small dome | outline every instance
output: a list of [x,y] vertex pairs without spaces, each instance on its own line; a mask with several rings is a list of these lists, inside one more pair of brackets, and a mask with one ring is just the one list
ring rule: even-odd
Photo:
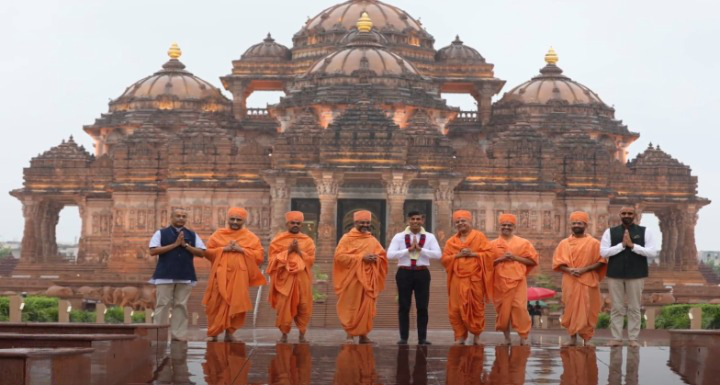
[[451,64],[485,63],[485,60],[481,54],[474,48],[465,45],[457,35],[456,38],[450,45],[438,50],[436,57],[436,61]]
[[241,56],[241,60],[291,60],[291,51],[283,45],[276,43],[269,32],[267,36],[263,41],[263,42],[252,46]]
[[312,74],[322,73],[332,75],[351,75],[356,71],[374,72],[377,76],[392,75],[418,75],[418,72],[413,65],[398,55],[387,50],[378,40],[377,34],[372,33],[374,22],[370,20],[367,13],[363,13],[357,23],[357,31],[349,44],[345,48],[330,54],[313,65],[307,73]]
[[539,75],[507,92],[498,103],[514,101],[531,104],[565,103],[570,104],[600,104],[605,105],[598,95],[587,87],[577,82],[562,74],[563,72],[555,63],[559,60],[552,47],[545,58],[547,65],[541,69]]
[[332,30],[339,27],[349,31],[356,25],[356,22],[363,12],[367,12],[369,16],[373,21],[375,27],[381,30],[388,28],[402,31],[409,29],[419,32],[424,32],[421,23],[410,16],[404,11],[391,5],[375,0],[351,0],[330,7],[321,12],[316,16],[307,21],[304,28],[309,29],[317,29]]
[[110,103],[110,111],[124,111],[150,109],[170,110],[175,109],[196,109],[209,112],[220,111],[230,111],[231,103],[215,86],[185,70],[185,66],[178,59],[182,53],[175,43],[168,52],[170,60],[163,65],[161,70],[140,80],[128,87],[122,95]]

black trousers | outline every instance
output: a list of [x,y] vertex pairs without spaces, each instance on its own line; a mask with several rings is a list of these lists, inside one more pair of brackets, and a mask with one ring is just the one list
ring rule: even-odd
[[404,340],[408,340],[409,330],[409,315],[413,290],[415,293],[415,300],[417,315],[417,328],[419,341],[425,341],[427,334],[429,293],[431,278],[429,270],[414,270],[398,269],[395,277],[398,289],[399,318],[400,338]]

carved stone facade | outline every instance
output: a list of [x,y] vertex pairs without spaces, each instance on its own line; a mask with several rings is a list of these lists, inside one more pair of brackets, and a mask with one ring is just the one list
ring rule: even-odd
[[[535,241],[547,261],[553,245],[568,234],[567,215],[575,209],[590,212],[592,234],[598,236],[616,220],[619,206],[630,204],[659,217],[663,234],[662,264],[684,270],[695,268],[695,226],[699,210],[710,202],[696,194],[698,181],[689,168],[653,145],[631,161],[626,160],[627,147],[640,136],[615,119],[615,111],[588,88],[564,75],[551,52],[539,75],[507,92],[493,105],[490,99],[501,91],[505,82],[494,77],[493,64],[459,39],[436,51],[433,37],[406,12],[377,0],[351,0],[330,8],[309,20],[294,37],[292,49],[278,44],[269,36],[233,62],[232,72],[220,79],[234,99],[227,100],[217,88],[186,71],[175,49],[162,70],[131,85],[94,123],[84,128],[96,143],[93,155],[70,139],[33,159],[24,172],[24,186],[10,193],[22,202],[25,225],[21,265],[50,262],[56,260],[55,228],[61,208],[68,205],[79,205],[83,222],[78,263],[116,274],[146,273],[155,263],[147,254],[147,241],[155,230],[166,225],[172,207],[188,209],[188,226],[205,238],[224,223],[228,206],[245,206],[250,213],[248,226],[266,242],[284,227],[284,214],[296,199],[317,199],[318,263],[329,262],[337,241],[338,200],[384,200],[386,240],[404,227],[405,200],[432,202],[432,228],[442,242],[452,235],[451,214],[455,208],[472,210],[475,226],[491,236],[497,235],[497,214],[508,211],[519,216],[518,233]],[[256,90],[281,90],[287,95],[268,109],[247,109],[246,98]],[[479,103],[476,111],[462,111],[446,104],[441,93],[468,93]],[[370,30],[354,26],[361,12],[371,6],[382,9]],[[335,15],[344,15],[336,26]]]

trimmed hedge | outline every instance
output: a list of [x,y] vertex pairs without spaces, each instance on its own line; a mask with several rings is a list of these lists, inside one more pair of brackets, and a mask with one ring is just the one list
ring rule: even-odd
[[9,319],[9,298],[5,297],[0,297],[0,321],[8,321]]
[[[54,297],[38,296],[29,296],[23,299],[25,304],[22,313],[22,322],[58,322],[58,299]],[[96,320],[96,312],[92,311],[78,310],[72,310],[70,313],[70,322],[85,323],[94,323]],[[124,317],[124,313],[122,308],[115,306],[108,308],[105,317],[106,323],[123,323]],[[9,321],[9,298],[5,297],[0,297],[0,321]],[[145,323],[145,311],[136,311],[132,318],[132,323]]]
[[[117,306],[107,308],[105,315],[105,322],[113,324],[119,324],[123,323],[124,319],[124,309]],[[145,323],[145,311],[136,311],[132,316],[132,323]]]
[[[598,317],[598,321],[596,325],[596,329],[606,329],[610,327],[610,318],[611,320],[610,314],[605,312],[601,312]],[[646,329],[646,322],[643,316],[641,319],[641,329]],[[628,322],[627,317],[624,318],[623,327],[627,329],[627,324]]]
[[663,306],[659,315],[656,320],[656,329],[690,329],[690,321],[688,313],[691,308],[698,307],[702,309],[702,329],[720,329],[720,305],[708,304],[697,304],[693,305],[684,304],[670,305]]

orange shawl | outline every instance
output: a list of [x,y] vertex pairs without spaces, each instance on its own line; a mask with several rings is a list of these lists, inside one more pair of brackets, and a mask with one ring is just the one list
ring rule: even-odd
[[[526,239],[514,235],[509,241],[502,237],[497,238],[491,242],[492,247],[495,254],[494,258],[499,260],[507,251],[519,257],[527,258],[533,260],[538,265],[538,253],[530,242]],[[512,280],[520,280],[526,277],[534,267],[530,267],[522,263],[513,261],[497,263],[494,268],[494,273],[496,277],[500,277]]]
[[[248,296],[248,287],[265,285],[266,281],[259,268],[264,260],[264,251],[258,237],[246,228],[236,231],[226,228],[216,230],[207,242],[207,249],[205,255],[212,263],[208,284],[202,303],[207,306],[210,298],[210,290],[218,289],[220,295],[230,306],[229,314],[231,318],[237,314],[244,313],[252,309]],[[244,249],[244,253],[230,252],[224,252],[223,248],[228,245],[232,240]],[[248,281],[244,282],[234,278],[238,275],[228,273],[237,270],[247,271]],[[242,295],[229,295],[228,286],[235,293],[242,293]],[[233,281],[228,285],[229,280]]]
[[[357,280],[364,286],[365,294],[375,299],[384,288],[388,265],[386,252],[374,236],[370,233],[363,233],[354,228],[342,237],[336,248],[333,265],[333,283],[336,294],[340,295],[351,282]],[[377,263],[363,263],[362,258],[368,254],[375,254],[379,257]]]
[[[457,233],[448,239],[444,247],[441,261],[447,272],[448,294],[450,289],[450,282],[455,278],[470,278],[471,281],[479,281],[482,283],[484,296],[486,302],[491,301],[493,290],[493,266],[494,254],[491,246],[484,234],[474,229],[472,229],[463,243]],[[477,258],[454,258],[464,247],[479,255]]]
[[[291,298],[291,305],[292,317],[295,317],[297,310],[297,305],[300,300],[299,290],[294,290],[298,274],[304,274],[308,277],[306,282],[312,282],[312,277],[311,268],[315,260],[315,245],[312,238],[302,233],[294,234],[286,231],[279,234],[271,241],[269,248],[269,262],[266,271],[271,278],[271,282],[269,294],[269,300],[274,309],[277,304],[279,295]],[[301,254],[289,253],[288,249],[292,241],[297,239]]]

